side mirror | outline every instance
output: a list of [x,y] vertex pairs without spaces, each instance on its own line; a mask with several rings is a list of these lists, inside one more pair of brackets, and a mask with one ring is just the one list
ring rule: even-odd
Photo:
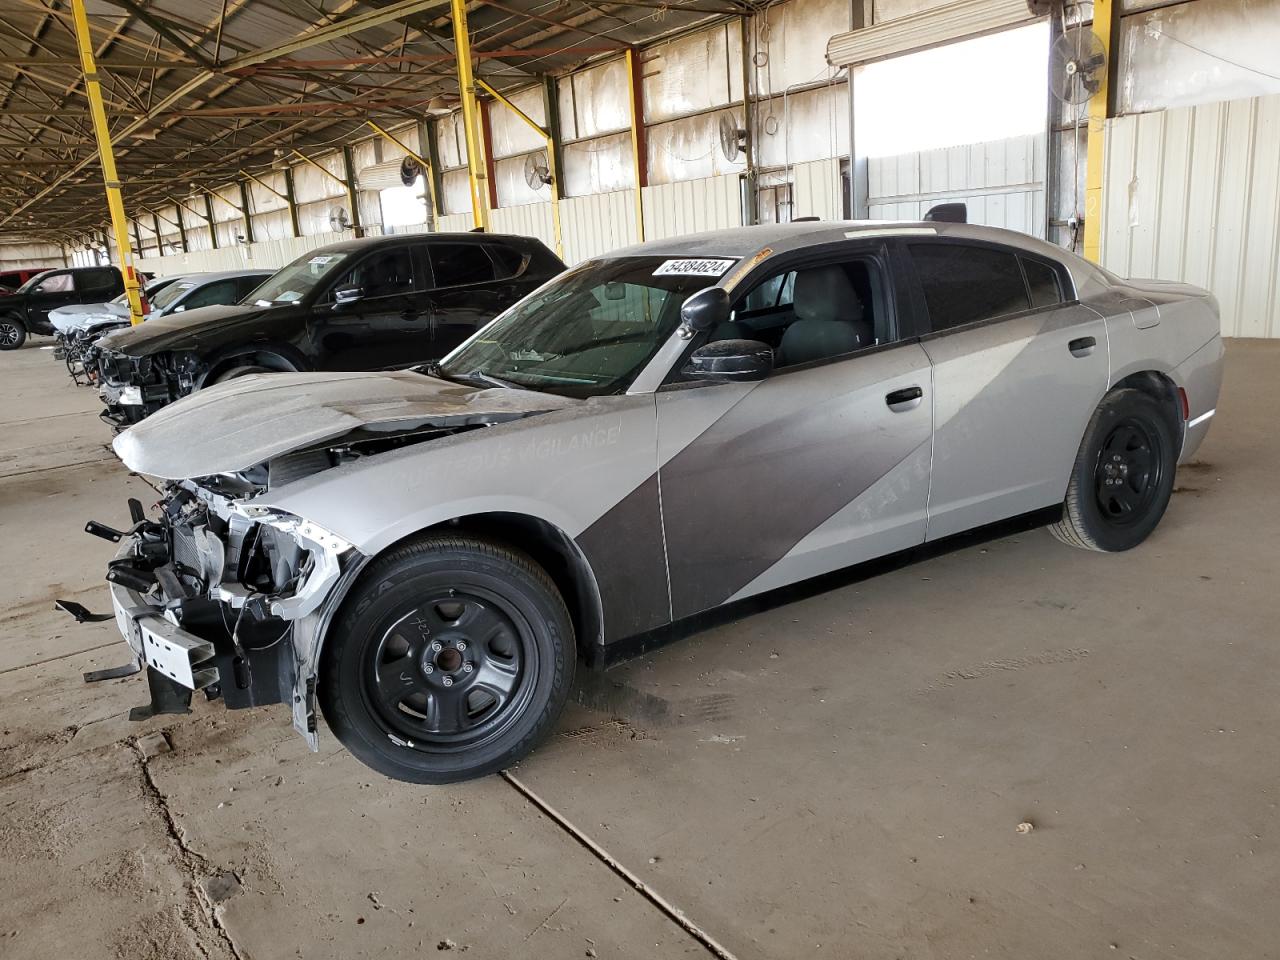
[[334,309],[340,309],[355,304],[364,298],[365,292],[363,288],[357,285],[343,285],[333,290]]
[[694,351],[682,372],[689,378],[719,382],[733,382],[756,381],[766,378],[774,368],[773,350],[765,343],[749,340],[721,340],[706,344]]
[[686,299],[681,309],[682,334],[689,339],[694,333],[709,330],[728,320],[730,311],[729,293],[724,289],[719,287],[709,287],[695,293]]
[[179,304],[173,308],[173,313],[178,313],[183,312],[187,309],[185,305]]

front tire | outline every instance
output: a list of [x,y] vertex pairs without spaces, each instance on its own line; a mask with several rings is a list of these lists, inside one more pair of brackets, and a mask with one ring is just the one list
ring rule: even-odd
[[491,541],[458,536],[430,536],[398,548],[374,561],[353,587],[333,625],[320,665],[319,698],[326,720],[338,739],[363,763],[396,780],[435,784],[465,780],[495,772],[523,758],[554,727],[569,694],[575,663],[572,624],[561,595],[545,572],[524,554]]
[[1068,487],[1062,520],[1048,528],[1062,542],[1084,549],[1111,552],[1130,550],[1148,537],[1161,520],[1171,497],[1176,467],[1176,439],[1169,415],[1156,399],[1139,390],[1126,388],[1107,394],[1093,415],[1079,450]]
[[245,364],[230,368],[218,374],[212,381],[214,383],[222,383],[237,379],[246,376],[259,373],[274,372],[269,368],[260,365],[252,364]]
[[0,350],[15,350],[21,348],[27,337],[27,330],[25,324],[15,316],[0,317]]

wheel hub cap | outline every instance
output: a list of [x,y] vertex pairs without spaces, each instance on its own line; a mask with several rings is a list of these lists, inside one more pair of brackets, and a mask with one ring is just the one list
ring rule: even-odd
[[514,618],[494,599],[451,592],[427,601],[393,623],[375,643],[364,685],[373,705],[397,736],[412,744],[445,742],[460,745],[487,736],[502,725],[523,697],[526,669],[524,644]]
[[1161,462],[1157,436],[1150,431],[1145,423],[1128,417],[1116,424],[1104,440],[1095,473],[1095,498],[1104,518],[1114,525],[1125,525],[1136,522],[1146,515],[1146,510],[1156,495],[1161,471]]

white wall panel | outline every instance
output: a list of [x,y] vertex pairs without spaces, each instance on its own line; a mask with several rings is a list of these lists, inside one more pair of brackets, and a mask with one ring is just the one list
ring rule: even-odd
[[745,157],[740,155],[738,160],[731,162],[726,159],[720,146],[718,128],[722,116],[730,116],[739,128],[744,122],[741,107],[701,114],[649,127],[646,133],[646,142],[649,171],[649,183],[654,185],[703,179],[745,171]]
[[[495,158],[503,158],[527,152],[545,145],[545,139],[530,127],[503,103],[493,102],[488,105],[490,129],[492,135],[491,146]],[[507,95],[512,103],[531,119],[545,128],[546,124],[542,86],[535,86]]]
[[468,211],[464,213],[450,214],[440,216],[437,221],[437,232],[466,232],[471,230],[474,225],[472,214]]
[[1208,288],[1219,300],[1224,335],[1246,337],[1280,337],[1280,224],[1280,94],[1123,117],[1108,121],[1106,166],[1102,214],[1102,264],[1119,275],[1184,281]]
[[873,158],[868,160],[869,216],[873,219],[896,220],[918,220],[934,204],[957,201],[967,203],[969,222],[1021,231],[1043,238],[1045,234],[1045,179],[1046,159],[1043,135],[1027,136],[893,156]]
[[643,91],[644,119],[646,123],[656,123],[729,104],[742,99],[742,68],[741,31],[737,22],[729,22],[645,49],[640,56]]
[[137,268],[161,276],[185,273],[204,272],[249,268],[256,269],[276,269],[317,248],[352,238],[351,232],[330,233],[237,245],[220,249],[142,258],[136,261]]
[[561,204],[562,233],[565,247],[563,258],[566,264],[573,265],[582,261],[637,242],[638,236],[635,217],[635,190],[623,190],[613,192],[563,200]]
[[539,163],[547,165],[547,151],[543,148],[530,153],[497,160],[494,165],[494,173],[498,202],[501,207],[514,206],[549,201],[552,187],[548,184],[539,184],[535,189],[529,186],[525,176],[525,166],[528,157],[536,157]]
[[848,84],[841,82],[761,102],[757,108],[759,125],[757,161],[761,167],[771,167],[847,155],[849,151],[848,123],[849,119]]
[[491,211],[490,224],[491,232],[512,234],[537,238],[554,251],[555,247],[553,222],[550,201],[535,203],[496,209]]
[[659,239],[703,231],[742,226],[741,191],[741,179],[736,174],[646,187],[642,192],[646,240]]
[[629,187],[634,184],[632,164],[632,146],[630,132],[564,145],[563,150],[563,175],[566,194],[573,196],[615,192]]
[[0,242],[0,269],[37,268],[43,269],[64,266],[62,250],[57,244],[25,242]]
[[843,216],[843,200],[840,173],[840,160],[833,158],[794,165],[793,169],[791,218],[817,216],[824,220],[840,220]]

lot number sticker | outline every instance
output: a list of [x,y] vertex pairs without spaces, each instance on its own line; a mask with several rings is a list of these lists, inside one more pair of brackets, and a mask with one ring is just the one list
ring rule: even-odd
[[663,262],[654,272],[653,276],[683,275],[692,276],[720,277],[737,261],[733,259],[712,258],[714,259],[674,259]]

